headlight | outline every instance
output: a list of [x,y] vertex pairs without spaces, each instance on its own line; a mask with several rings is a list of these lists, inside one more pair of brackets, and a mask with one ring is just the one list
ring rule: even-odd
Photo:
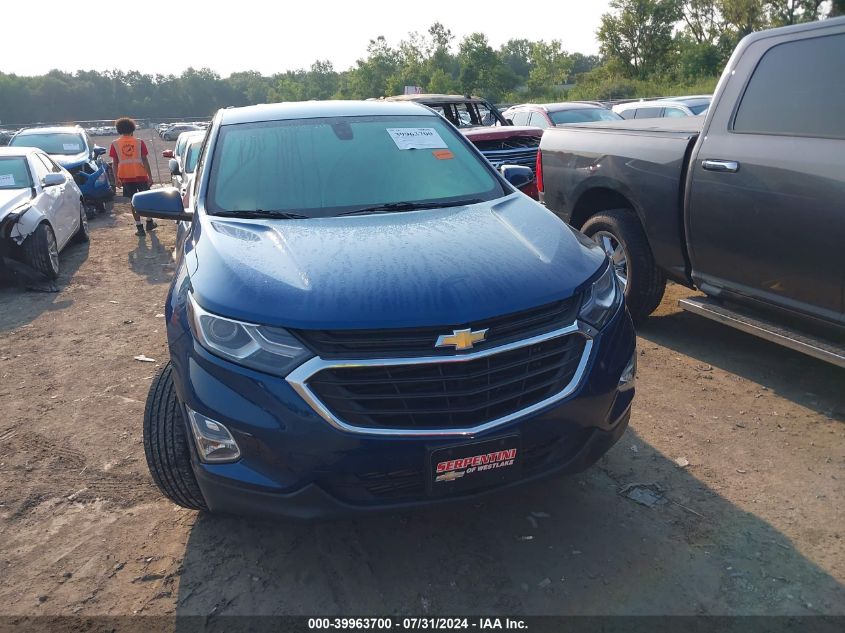
[[605,271],[593,284],[589,290],[585,293],[580,311],[579,318],[600,330],[615,312],[624,295],[620,288],[612,265],[607,265]]
[[197,304],[192,295],[188,294],[188,312],[192,331],[197,341],[209,352],[243,366],[279,376],[286,376],[290,371],[312,355],[296,338],[283,328],[257,325],[220,317],[207,312]]

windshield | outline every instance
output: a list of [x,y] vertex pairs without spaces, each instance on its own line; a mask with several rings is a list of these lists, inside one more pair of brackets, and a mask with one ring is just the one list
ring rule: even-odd
[[215,146],[208,189],[207,206],[209,212],[256,211],[286,211],[310,217],[328,217],[373,206],[397,203],[416,203],[449,206],[471,200],[491,200],[504,195],[504,190],[489,166],[484,164],[451,127],[438,117],[422,115],[322,118],[240,124],[221,127]]
[[32,186],[29,170],[24,157],[2,157],[0,160],[0,190],[28,188]]
[[493,109],[484,102],[461,102],[459,103],[431,103],[425,104],[459,128],[464,128],[501,125],[500,121]]
[[622,117],[611,111],[601,108],[586,108],[582,109],[570,109],[550,112],[549,115],[555,125],[587,122],[620,120]]
[[202,144],[202,140],[196,140],[188,145],[185,163],[185,173],[194,173],[197,164],[201,146]]
[[21,134],[14,137],[9,145],[16,146],[35,147],[43,151],[48,154],[57,155],[71,155],[78,154],[85,151],[85,144],[81,135],[77,133],[33,133]]
[[696,105],[689,105],[687,106],[694,115],[698,115],[704,112],[708,109],[710,104],[709,103],[704,103]]

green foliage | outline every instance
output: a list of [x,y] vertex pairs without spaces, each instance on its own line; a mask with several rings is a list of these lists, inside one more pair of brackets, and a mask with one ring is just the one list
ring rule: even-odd
[[147,75],[134,71],[80,71],[70,73],[54,70],[42,76],[26,77],[0,73],[0,120],[3,124],[108,119],[123,115],[145,118],[209,116],[219,108],[265,102],[319,99],[368,99],[403,93],[404,86],[419,86],[424,92],[477,94],[495,101],[519,102],[573,99],[613,99],[710,92],[739,38],[757,29],[845,14],[845,0],[610,0],[611,11],[603,16],[597,33],[603,57],[566,52],[563,41],[512,39],[495,50],[483,33],[472,33],[456,44],[451,31],[437,21],[424,33],[413,32],[394,46],[381,35],[369,41],[366,56],[346,71],[336,71],[329,60],[316,60],[309,69],[290,70],[267,77],[255,71],[237,72],[224,79],[208,68],[189,68],[179,75]]

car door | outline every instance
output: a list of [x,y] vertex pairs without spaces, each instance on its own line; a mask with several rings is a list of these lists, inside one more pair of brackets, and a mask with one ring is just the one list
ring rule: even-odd
[[751,78],[746,82],[728,83],[714,110],[691,170],[687,216],[693,276],[697,283],[725,289],[791,310],[796,310],[835,321],[843,321],[843,292],[845,273],[842,257],[845,231],[845,78],[841,69],[845,54],[845,33],[820,36],[818,31],[761,40],[751,45],[739,60],[733,76]]
[[79,210],[79,201],[73,188],[70,184],[68,174],[46,154],[35,154],[46,166],[50,173],[61,174],[66,177],[64,183],[45,188],[50,190],[49,193],[54,196],[53,221],[56,232],[57,245],[60,251],[75,233],[78,227],[80,219]]
[[64,231],[57,221],[57,211],[60,205],[60,198],[62,193],[57,186],[44,187],[43,182],[44,177],[51,172],[45,155],[39,153],[29,154],[29,161],[35,183],[36,195],[32,203],[48,220],[56,238],[57,244],[64,243]]

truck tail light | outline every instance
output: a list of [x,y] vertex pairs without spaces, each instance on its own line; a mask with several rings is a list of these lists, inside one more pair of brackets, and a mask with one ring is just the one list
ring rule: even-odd
[[538,149],[536,160],[535,172],[536,186],[538,191],[543,193],[544,189],[543,179],[542,160],[542,153]]

